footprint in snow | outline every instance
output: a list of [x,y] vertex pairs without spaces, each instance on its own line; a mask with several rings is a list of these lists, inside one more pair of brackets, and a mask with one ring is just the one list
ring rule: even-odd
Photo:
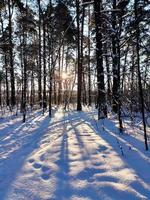
[[102,165],[103,164],[99,161],[95,162],[92,164],[97,167]]
[[44,161],[45,159],[45,155],[43,153],[40,157],[40,161]]
[[42,175],[41,173],[41,178],[46,181],[47,180],[50,178],[50,168],[47,166],[43,166],[41,167]]
[[96,142],[96,140],[92,138],[88,139],[89,142]]
[[48,180],[50,178],[50,174],[43,173],[41,176],[42,179],[44,180]]
[[107,147],[103,145],[102,146],[101,144],[97,150],[98,152],[102,152],[107,150]]
[[39,163],[34,163],[33,166],[36,170],[37,169],[41,168],[42,165]]
[[82,170],[78,175],[78,178],[82,180],[89,180],[87,181],[92,180],[91,178],[96,174],[102,173],[106,170],[101,169],[89,168],[85,168],[83,172]]
[[97,176],[99,177],[95,177],[95,180],[101,182],[99,181],[109,182],[114,182],[115,183],[119,180],[117,178],[108,176]]
[[46,166],[42,166],[42,170],[41,168],[42,172],[47,172],[51,169],[50,168]]
[[32,163],[36,160],[32,159],[29,159],[28,162],[30,163]]

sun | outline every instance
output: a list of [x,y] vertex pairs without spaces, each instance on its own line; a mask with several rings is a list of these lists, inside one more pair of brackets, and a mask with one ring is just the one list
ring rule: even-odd
[[68,78],[68,74],[66,72],[62,72],[62,79],[65,80]]

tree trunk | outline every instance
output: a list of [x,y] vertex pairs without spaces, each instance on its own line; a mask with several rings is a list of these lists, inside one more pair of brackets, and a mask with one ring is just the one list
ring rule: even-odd
[[45,25],[46,27],[44,16],[43,19],[43,112],[44,114],[46,107],[47,109],[47,105],[46,90],[46,34]]
[[113,0],[113,4],[112,19],[112,26],[113,30],[112,37],[112,60],[113,76],[113,86],[112,91],[113,101],[113,105],[112,107],[114,112],[117,113],[118,113],[118,95],[119,91],[118,91],[119,86],[118,83],[119,85],[118,78],[118,66],[117,49],[117,35],[116,30],[117,32],[116,27],[116,0]]
[[26,52],[25,48],[26,50],[26,34],[24,30],[23,31],[23,62],[24,66],[23,71],[23,124],[26,120],[26,96],[27,82],[27,63]]
[[0,76],[0,107],[2,104],[2,81]]
[[7,57],[5,54],[5,74],[6,88],[6,105],[9,106],[9,88],[8,75],[8,70],[7,61]]
[[80,58],[81,62],[82,74],[82,90],[84,91],[83,94],[84,95],[80,94],[83,96],[83,102],[86,106],[87,102],[86,95],[87,97],[86,92],[86,86],[85,75],[84,71],[85,71],[83,67],[83,61],[84,57],[83,52],[83,47],[84,33],[84,24],[85,12],[85,8],[84,6],[82,10],[82,14],[81,29],[81,53]]
[[88,12],[88,103],[90,107],[92,102],[91,97],[91,63],[90,59],[91,60],[90,58],[91,54],[90,56],[91,52],[91,45],[90,38],[91,40],[90,35],[90,15],[91,17],[90,11],[90,7],[89,5]]
[[141,109],[143,124],[144,132],[145,148],[147,151],[148,149],[147,133],[146,128],[145,116],[144,103],[143,91],[142,82],[141,76],[140,65],[140,48],[139,44],[140,36],[140,32],[138,18],[138,1],[136,0],[134,1],[135,17],[135,22],[137,23],[136,26],[136,47],[137,65],[138,75],[139,89],[139,93],[141,105]]
[[105,61],[107,74],[107,98],[109,104],[111,101],[111,85],[110,87],[111,83],[110,68],[110,66],[108,54],[108,45],[106,41],[106,44],[104,48],[105,48],[105,53],[106,53],[105,57]]
[[105,118],[107,115],[106,100],[105,94],[104,77],[103,60],[103,58],[102,53],[103,55],[102,46],[102,36],[101,29],[102,21],[100,12],[101,10],[101,6],[102,2],[98,0],[94,0],[94,11],[95,15],[96,33],[96,51],[97,69],[97,79],[98,95],[97,99],[98,113],[98,119]]
[[32,110],[34,103],[35,92],[33,91],[35,91],[34,82],[34,73],[32,68],[31,81],[31,91],[30,104]]
[[41,4],[40,6],[41,0],[37,0],[38,2],[38,9],[39,19],[38,28],[39,44],[39,53],[38,57],[39,55],[38,70],[38,98],[40,106],[41,108],[42,106],[42,76],[41,72],[42,73],[41,58],[42,57],[41,54],[41,13],[42,15],[41,10]]
[[[8,73],[8,63],[7,58],[8,60],[7,55],[4,51],[4,62],[5,76],[6,91],[6,105],[9,106],[9,101],[10,103],[9,96],[9,88]],[[2,34],[4,38],[4,23],[2,19],[1,14],[0,15],[1,24]]]
[[59,75],[58,80],[58,105],[62,104],[61,103],[62,95],[61,96],[62,90],[62,86],[61,73],[61,47],[59,50],[58,60],[59,70],[58,68],[59,72],[58,70]]
[[9,31],[9,48],[10,64],[10,77],[11,81],[10,79],[11,85],[11,103],[12,107],[14,106],[16,102],[15,97],[15,83],[14,68],[13,54],[13,50],[12,35],[12,20],[11,22],[12,18],[11,3],[11,2],[12,1],[8,0],[8,5],[9,21],[9,27],[8,25]]
[[81,111],[82,110],[81,99],[82,82],[82,71],[81,56],[81,45],[80,30],[80,13],[79,0],[76,0],[76,12],[77,18],[76,16],[77,26],[77,41],[78,57],[78,69],[77,84],[77,111]]

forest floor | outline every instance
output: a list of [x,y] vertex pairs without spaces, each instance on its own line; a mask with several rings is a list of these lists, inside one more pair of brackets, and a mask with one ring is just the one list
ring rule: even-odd
[[42,115],[41,111],[30,113],[27,119],[26,123],[22,123],[22,116],[8,116],[0,119],[0,200],[134,200],[139,199],[146,200],[150,200],[150,150],[145,152],[142,130],[138,127],[132,127],[129,119],[124,120],[125,130],[123,134],[119,133],[117,126],[117,121],[114,117],[96,122],[96,110],[90,110],[86,108],[83,112],[72,111],[64,112],[62,109],[56,110],[51,120],[48,116],[48,112]]

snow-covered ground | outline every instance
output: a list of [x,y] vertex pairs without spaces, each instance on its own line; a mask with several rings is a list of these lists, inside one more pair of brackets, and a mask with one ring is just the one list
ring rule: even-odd
[[123,200],[150,199],[150,151],[145,151],[142,132],[138,127],[133,128],[127,120],[125,122],[125,134],[119,134],[117,127],[117,121],[114,119],[109,119],[101,120],[98,124],[96,121],[96,112],[87,109],[83,112],[70,111],[66,112],[60,109],[54,115],[53,119],[49,119],[47,112],[44,116],[39,112],[35,112],[28,117],[27,122],[23,124],[21,116],[16,116],[0,119],[0,200]]

